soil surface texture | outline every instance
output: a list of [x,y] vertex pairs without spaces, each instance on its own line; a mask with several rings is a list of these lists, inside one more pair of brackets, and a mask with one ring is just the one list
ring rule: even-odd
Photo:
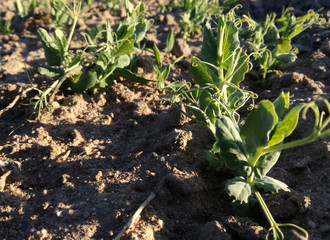
[[[209,166],[203,152],[212,148],[214,137],[208,129],[186,118],[168,104],[163,102],[157,90],[155,81],[145,84],[131,83],[119,77],[115,84],[92,95],[86,94],[69,95],[59,91],[53,104],[54,111],[52,115],[45,112],[38,121],[29,119],[31,108],[25,105],[37,92],[33,91],[22,95],[18,103],[0,117],[0,239],[115,239],[139,208],[150,196],[155,198],[146,203],[145,207],[121,239],[151,239],[246,240],[265,239],[269,226],[257,203],[251,205],[248,211],[234,205],[225,191],[226,180],[235,176],[227,168],[217,172]],[[246,75],[245,87],[259,95],[256,103],[263,99],[273,100],[283,91],[291,91],[293,104],[308,102],[322,96],[329,99],[330,89],[330,2],[326,0],[284,1],[241,1],[243,6],[237,14],[249,13],[255,20],[262,21],[268,13],[274,11],[280,14],[283,6],[290,6],[297,16],[304,14],[310,9],[317,10],[324,7],[321,12],[328,22],[321,26],[315,26],[293,39],[293,45],[300,50],[296,62],[279,67],[282,72],[269,74],[267,87],[257,84],[258,76],[252,71]],[[330,240],[330,146],[329,139],[324,139],[299,148],[283,151],[279,160],[269,175],[286,183],[292,191],[275,194],[263,194],[266,202],[277,221],[281,223],[291,222],[308,230],[311,240]],[[47,85],[47,78],[32,73],[34,68],[46,65],[44,51],[36,33],[38,27],[48,28],[50,21],[50,10],[41,4],[33,12],[23,19],[15,14],[14,0],[0,0],[0,15],[3,20],[12,19],[13,33],[7,35],[0,33],[0,110],[5,108],[26,89],[32,86],[30,80],[41,89]],[[162,51],[165,47],[166,35],[172,28],[176,36],[176,45],[171,53],[161,55],[166,64],[183,55],[183,59],[172,68],[168,81],[193,80],[188,70],[192,55],[201,58],[202,32],[198,32],[186,40],[180,38],[179,20],[182,9],[162,13],[158,0],[143,0],[149,17],[155,22],[147,34],[146,47],[141,56],[134,71],[148,79],[157,80],[153,68],[155,62],[151,46],[155,42]],[[110,11],[104,3],[94,1],[90,7],[83,9],[71,47],[75,49],[81,48],[83,41],[79,33],[96,25],[105,24],[108,19],[113,26],[126,15],[124,9]],[[298,128],[288,140],[299,139],[312,131],[314,119],[300,120]],[[302,239],[289,230],[287,239]]]

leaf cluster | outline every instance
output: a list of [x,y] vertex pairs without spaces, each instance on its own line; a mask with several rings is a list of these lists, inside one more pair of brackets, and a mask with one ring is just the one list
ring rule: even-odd
[[[158,91],[162,92],[163,91],[165,87],[165,83],[169,75],[171,69],[173,65],[180,61],[184,57],[182,56],[180,57],[175,60],[169,64],[167,65],[163,65],[159,50],[156,44],[153,45],[153,50],[155,57],[156,63],[153,67],[156,74],[157,80],[157,87]],[[172,50],[175,41],[173,31],[170,31],[170,32],[167,37],[165,52],[168,52]]]
[[202,25],[205,21],[210,19],[212,15],[213,15],[219,11],[219,4],[217,0],[204,0],[200,1],[196,0],[185,0],[184,3],[185,12],[181,15],[181,19],[179,23],[179,25],[182,29],[182,36],[184,39],[188,37],[195,32],[201,29]]
[[23,4],[22,0],[16,0],[15,3],[15,8],[18,15],[19,16],[22,18],[24,18],[30,14],[30,13],[34,11],[35,8],[39,2],[36,0],[29,0],[28,5]]
[[254,30],[244,34],[245,37],[250,46],[251,51],[257,53],[254,55],[257,60],[257,65],[262,78],[265,79],[267,74],[276,70],[279,63],[288,63],[293,62],[297,59],[298,48],[293,48],[291,42],[293,38],[309,28],[314,24],[318,24],[320,25],[325,23],[325,19],[320,16],[317,12],[310,10],[303,16],[297,17],[287,9],[283,9],[282,14],[278,19],[275,13],[268,14],[265,21],[260,23],[255,23],[250,17],[246,17],[250,22],[254,22],[256,27]]
[[132,7],[131,3],[127,2],[128,17],[118,24],[113,30],[108,22],[105,27],[94,27],[86,35],[86,48],[82,51],[74,53],[69,51],[69,37],[68,40],[60,29],[55,29],[55,41],[45,29],[40,28],[36,31],[43,45],[45,52],[46,59],[50,67],[39,67],[36,72],[47,76],[61,78],[63,81],[63,87],[68,90],[75,92],[95,91],[96,89],[106,87],[112,84],[116,76],[123,76],[133,81],[142,82],[147,82],[147,80],[134,74],[126,68],[131,63],[131,55],[135,47],[134,45],[139,43],[144,37],[152,22],[144,19],[145,10],[143,4],[139,4],[136,8]]
[[233,20],[231,15],[221,15],[218,20],[216,37],[211,26],[208,22],[204,29],[203,38],[202,53],[203,61],[194,56],[191,60],[190,71],[194,80],[194,84],[189,83],[173,83],[163,88],[171,93],[171,102],[174,104],[179,101],[189,101],[186,105],[187,112],[183,112],[190,118],[208,127],[215,134],[215,129],[216,117],[220,114],[224,113],[236,123],[239,116],[236,111],[243,106],[249,98],[256,97],[252,92],[244,90],[239,87],[240,82],[243,81],[246,73],[250,68],[249,57],[240,45],[238,32],[238,28]]

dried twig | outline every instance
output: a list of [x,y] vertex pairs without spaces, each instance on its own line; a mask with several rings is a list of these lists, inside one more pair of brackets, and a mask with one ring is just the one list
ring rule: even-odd
[[23,96],[28,92],[32,90],[34,90],[34,88],[32,87],[28,87],[30,88],[25,89],[21,94],[16,96],[14,100],[6,107],[4,109],[0,110],[0,118],[3,114],[4,113],[15,106],[15,105],[19,100],[22,96]]
[[156,195],[152,192],[150,195],[142,204],[134,214],[130,220],[124,227],[121,231],[116,237],[114,240],[120,240],[121,238],[126,232],[135,222],[138,217],[145,207],[155,196]]

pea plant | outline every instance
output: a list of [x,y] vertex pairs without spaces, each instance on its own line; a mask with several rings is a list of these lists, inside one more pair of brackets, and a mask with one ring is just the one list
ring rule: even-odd
[[238,84],[244,79],[246,72],[251,68],[249,57],[240,45],[239,36],[239,30],[234,20],[234,10],[225,15],[220,15],[218,20],[216,37],[211,26],[208,22],[204,28],[202,50],[201,54],[204,60],[204,62],[196,57],[192,57],[190,67],[190,71],[193,77],[194,84],[189,82],[179,83],[175,82],[168,85],[163,88],[171,94],[170,100],[176,107],[178,102],[183,101],[188,101],[185,108],[189,111],[183,112],[190,118],[206,126],[215,134],[215,126],[216,116],[223,112],[234,121],[238,122],[238,117],[237,110],[243,106],[249,98],[256,98],[255,94],[249,91],[241,89]]
[[35,8],[39,2],[36,0],[29,0],[28,5],[24,5],[22,1],[23,0],[16,0],[15,3],[15,8],[17,13],[21,18],[25,18],[29,13],[33,12]]
[[[240,45],[239,36],[239,27],[240,23],[236,22],[235,17],[234,8],[228,14],[219,16],[217,27],[217,35],[215,36],[211,26],[208,22],[204,29],[203,37],[202,52],[201,52],[204,62],[196,57],[191,58],[190,71],[193,77],[194,83],[188,82],[174,82],[162,87],[170,95],[164,97],[169,101],[180,111],[188,117],[210,129],[214,135],[216,132],[216,118],[222,113],[229,117],[237,125],[239,121],[239,115],[237,112],[248,100],[257,98],[257,95],[250,91],[240,88],[239,84],[244,80],[246,74],[251,68],[250,58]],[[218,157],[219,149],[214,145],[210,151],[205,151],[205,155],[212,166],[219,168],[220,162]],[[180,108],[183,104],[185,109]]]
[[[322,138],[330,136],[330,130],[328,127],[330,120],[330,103],[325,99],[318,99],[326,105],[328,113],[320,112],[316,102],[311,102],[307,104],[301,104],[294,107],[283,118],[285,110],[289,108],[289,93],[283,93],[273,102],[266,100],[261,101],[257,109],[249,114],[244,124],[240,128],[227,116],[219,115],[216,120],[216,145],[220,150],[220,158],[224,165],[234,171],[239,173],[238,176],[228,181],[226,185],[226,189],[229,195],[236,201],[246,204],[253,195],[258,201],[261,208],[266,216],[270,226],[266,239],[272,234],[273,239],[285,239],[281,227],[292,227],[301,231],[308,240],[308,234],[306,230],[294,224],[288,223],[277,223],[270,212],[259,191],[261,189],[266,192],[276,193],[280,190],[289,191],[288,186],[284,183],[266,175],[278,160],[282,150],[304,145]],[[315,122],[313,130],[311,134],[304,138],[290,142],[284,143],[284,139],[292,134],[297,125],[299,118],[299,114],[303,109],[303,118],[306,118],[306,114],[309,109],[313,110],[315,117]]]
[[69,13],[67,9],[67,2],[62,0],[52,0],[50,1],[51,11],[51,22],[50,27],[55,29],[57,28],[62,29],[66,29],[73,25],[73,21],[72,14]]
[[218,1],[214,0],[204,0],[200,1],[194,0],[188,0],[184,1],[184,6],[186,10],[182,15],[180,20],[179,25],[182,29],[182,36],[184,39],[188,37],[195,32],[201,29],[202,28],[202,24],[218,11],[219,8]]
[[4,20],[0,19],[0,33],[6,34],[10,34],[12,32],[11,27],[11,20]]
[[318,24],[320,25],[325,23],[325,19],[321,17],[318,13],[310,9],[306,15],[297,18],[294,14],[287,9],[283,9],[281,17],[277,19],[275,13],[268,14],[265,21],[261,23],[256,23],[249,17],[245,16],[249,21],[253,21],[255,25],[255,29],[247,34],[245,34],[247,43],[250,45],[251,51],[258,53],[254,55],[256,59],[258,68],[263,80],[265,79],[267,74],[276,71],[277,67],[279,63],[286,63],[293,62],[297,59],[298,48],[293,48],[291,42],[293,38],[309,28],[314,24]]
[[[155,57],[156,61],[156,65],[153,66],[154,70],[156,74],[157,80],[157,87],[158,91],[162,92],[164,90],[165,84],[166,81],[170,73],[172,66],[178,62],[183,58],[183,56],[179,57],[168,65],[164,65],[163,66],[162,61],[158,47],[157,47],[155,43],[153,46],[153,50]],[[168,46],[171,44],[172,44],[169,40],[168,43],[165,49],[171,48]]]
[[49,101],[53,100],[54,96],[60,87],[68,91],[80,93],[85,92],[93,93],[99,88],[103,88],[111,85],[114,81],[115,77],[120,76],[132,81],[144,83],[148,82],[148,80],[135,74],[126,68],[130,63],[132,59],[134,51],[138,51],[139,45],[153,21],[144,19],[145,10],[142,2],[135,7],[128,1],[126,0],[127,18],[120,22],[113,30],[108,22],[105,27],[95,27],[85,35],[86,41],[86,47],[81,51],[74,52],[69,50],[70,43],[73,36],[81,7],[81,0],[74,2],[72,7],[63,2],[67,12],[73,20],[71,30],[68,37],[59,29],[55,29],[55,38],[54,40],[44,28],[38,28],[37,33],[42,43],[44,49],[47,62],[50,66],[37,68],[36,72],[43,75],[56,78],[55,82],[44,91],[39,90],[39,96],[32,99],[32,102],[38,110],[38,117],[40,114],[40,106],[48,106],[47,97],[52,92]]
[[[290,93],[283,93],[273,102],[266,100],[260,102],[257,109],[249,114],[244,123],[241,127],[238,111],[249,100],[258,97],[254,93],[240,88],[239,84],[244,80],[245,75],[251,68],[249,57],[240,45],[239,32],[238,26],[241,24],[233,11],[225,15],[220,15],[218,20],[216,37],[210,24],[206,24],[203,35],[202,57],[204,62],[194,56],[191,60],[190,70],[194,80],[194,84],[189,82],[183,83],[176,82],[166,85],[163,89],[171,95],[166,97],[177,109],[190,118],[210,129],[214,135],[216,140],[211,150],[204,153],[211,166],[219,170],[225,166],[239,175],[226,183],[226,190],[233,200],[242,203],[247,203],[255,196],[270,225],[267,240],[271,235],[274,240],[284,239],[283,227],[292,227],[299,230],[308,238],[307,231],[296,225],[289,223],[282,224],[276,222],[262,197],[260,191],[276,193],[280,190],[289,191],[289,187],[284,183],[267,175],[278,160],[282,150],[300,146],[330,136],[330,131],[328,127],[330,120],[330,103],[325,99],[319,99],[327,108],[328,113],[320,112],[316,102],[294,106],[286,115],[290,105]],[[313,131],[309,136],[292,142],[284,143],[284,139],[291,135],[298,123],[300,111],[306,119],[308,109],[313,110],[315,117],[315,123]]]

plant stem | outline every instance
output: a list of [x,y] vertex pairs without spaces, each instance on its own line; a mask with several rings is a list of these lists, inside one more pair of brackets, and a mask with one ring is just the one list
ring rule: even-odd
[[267,206],[258,190],[254,187],[254,193],[269,223],[271,227],[272,228],[268,229],[273,231],[273,238],[276,239],[284,239],[284,235],[280,229],[278,224],[277,224]]
[[279,151],[290,148],[296,147],[307,144],[320,139],[330,136],[330,130],[326,130],[325,132],[321,133],[318,132],[314,133],[313,133],[309,136],[302,139],[287,143],[277,145],[268,147],[262,149],[262,154],[265,154],[271,152]]

